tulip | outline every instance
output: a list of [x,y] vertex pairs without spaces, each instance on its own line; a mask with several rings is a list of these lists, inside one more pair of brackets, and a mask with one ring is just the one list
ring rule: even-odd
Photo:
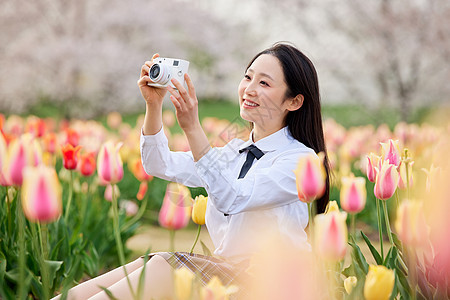
[[428,227],[425,221],[424,211],[422,203],[415,201],[411,201],[407,200],[402,202],[397,212],[397,217],[395,222],[395,226],[398,235],[401,241],[406,245],[414,247],[418,247],[425,246],[428,240]]
[[384,266],[380,265],[378,266],[370,265],[368,274],[367,274],[365,283],[364,288],[364,296],[366,300],[385,300],[389,299],[393,289],[395,280],[395,275],[393,270],[388,269]]
[[397,187],[399,179],[399,175],[394,165],[389,163],[388,161],[384,161],[379,171],[377,167],[377,172],[376,181],[374,189],[374,193],[377,198],[382,200],[386,200],[392,197]]
[[217,276],[213,276],[206,286],[202,287],[201,294],[201,299],[204,300],[227,300],[229,299],[229,295],[234,293],[237,292],[238,288],[237,287],[233,285],[226,287],[225,287]]
[[[5,140],[2,134],[0,132],[0,185],[5,186],[7,186],[8,185],[5,177],[3,174],[3,169],[7,162],[7,145]],[[0,113],[0,117],[2,116]],[[1,120],[0,118],[0,122],[1,124]]]
[[441,168],[439,167],[435,167],[432,163],[429,169],[429,170],[424,168],[420,169],[425,172],[427,176],[426,183],[426,190],[427,192],[431,192],[432,190],[433,183],[436,182],[439,177],[441,173]]
[[122,143],[117,144],[116,147],[110,140],[101,146],[97,160],[97,170],[99,178],[102,180],[109,183],[114,184],[120,181],[123,177],[123,165],[122,160],[119,154],[120,146],[121,148]]
[[341,260],[345,257],[347,245],[347,227],[346,222],[347,214],[344,212],[335,211],[334,208],[331,212],[330,210],[325,214],[320,214],[315,217],[314,238],[315,244],[315,248],[318,252],[320,256],[327,260],[336,262]]
[[174,273],[174,286],[176,298],[178,300],[187,300],[191,299],[193,281],[195,277],[195,276],[190,270],[185,267],[181,267],[181,268],[175,270]]
[[342,184],[340,194],[340,203],[342,208],[347,212],[353,214],[359,213],[364,208],[366,201],[366,196],[365,179],[362,177],[342,177]]
[[329,203],[327,205],[324,213],[327,214],[334,212],[340,212],[339,207],[336,201],[332,200],[334,201],[329,201]]
[[78,152],[80,151],[81,147],[82,146],[77,146],[75,147],[70,144],[67,144],[61,148],[63,156],[63,162],[64,168],[69,169],[67,170],[72,170],[76,169],[78,162]]
[[130,164],[130,170],[137,179],[142,182],[144,181],[148,181],[153,179],[153,176],[146,173],[144,169],[142,164],[141,159],[134,159]]
[[344,287],[348,295],[350,295],[353,289],[357,284],[357,278],[354,276],[348,276],[344,281]]
[[120,208],[124,210],[126,215],[127,216],[132,217],[130,216],[134,216],[138,213],[139,207],[134,201],[128,200],[124,200],[120,202]]
[[401,159],[400,151],[398,143],[398,140],[394,140],[390,139],[389,138],[388,143],[380,143],[382,146],[382,156],[384,161],[387,161],[391,164],[396,166],[397,167],[400,165]]
[[[113,185],[109,184],[108,183],[105,189],[104,196],[104,197],[106,201],[112,202],[113,198]],[[114,185],[114,193],[116,198],[118,198],[120,195],[120,191],[117,185]]]
[[[402,161],[399,168],[399,176],[400,174],[398,186],[401,189],[406,189],[408,181],[409,181],[409,187],[413,187],[413,178],[412,167],[414,163],[413,161],[405,162],[407,161]],[[409,174],[409,178],[408,180],[408,176]]]
[[8,148],[8,153],[3,175],[4,175],[6,182],[18,186],[22,185],[23,179],[23,171],[26,166],[36,166],[42,162],[42,152],[40,147],[37,141],[28,133],[23,135],[18,139],[12,141]]
[[80,136],[78,132],[71,128],[67,128],[65,129],[66,137],[66,143],[69,144],[70,144],[74,147],[76,147],[79,143]]
[[192,210],[192,218],[193,222],[199,225],[204,225],[205,223],[205,216],[207,205],[207,203],[208,197],[202,196],[204,195],[200,195],[195,198]]
[[79,166],[80,172],[83,176],[88,177],[92,175],[95,172],[96,168],[95,154],[93,152],[89,152],[84,154],[80,156],[80,162]]
[[27,167],[24,172],[22,199],[23,210],[26,217],[33,222],[52,222],[60,217],[62,210],[62,200],[61,202],[62,192],[61,187],[55,170],[53,168],[43,165],[36,167]]
[[325,184],[326,174],[325,169],[323,165],[324,154],[319,152],[319,156],[313,154],[305,155],[300,158],[298,163],[297,168],[294,172],[296,176],[296,181],[299,200],[306,203],[310,203],[316,199],[321,197],[325,191]]
[[145,182],[141,182],[136,198],[139,200],[143,200],[148,189],[148,185],[147,181],[143,181]]
[[56,152],[56,147],[57,139],[55,134],[53,133],[48,133],[44,136],[43,140],[44,148],[45,151],[50,153],[53,154]]
[[369,181],[374,182],[375,182],[377,173],[376,168],[376,167],[380,168],[380,165],[381,157],[374,154],[375,153],[371,153],[367,156],[367,160],[366,173]]
[[35,137],[40,137],[44,136],[45,132],[46,132],[47,128],[45,121],[39,118],[35,118],[35,119],[29,121],[26,125],[26,129],[25,131],[30,133]]
[[191,205],[192,205],[190,192],[188,188],[182,185],[175,183],[169,183],[167,187],[162,206],[160,211],[158,220],[161,226],[173,230],[177,230],[185,227],[188,223],[190,219],[191,215]]

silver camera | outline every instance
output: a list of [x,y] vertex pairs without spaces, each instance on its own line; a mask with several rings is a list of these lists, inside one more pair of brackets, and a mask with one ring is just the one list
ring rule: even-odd
[[180,83],[184,85],[184,74],[187,73],[189,65],[189,61],[179,59],[167,58],[157,57],[159,58],[154,59],[154,63],[151,67],[149,71],[149,77],[154,82],[147,85],[162,88],[167,86],[170,84],[173,88],[177,88],[169,81],[173,78],[177,79]]

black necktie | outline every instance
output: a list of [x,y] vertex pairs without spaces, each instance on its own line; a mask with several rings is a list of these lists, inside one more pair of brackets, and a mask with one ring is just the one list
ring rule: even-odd
[[264,154],[262,151],[253,144],[252,144],[247,147],[238,151],[241,153],[248,149],[246,160],[243,165],[240,172],[238,179],[244,177],[247,173],[252,165],[253,162],[255,158],[259,160]]

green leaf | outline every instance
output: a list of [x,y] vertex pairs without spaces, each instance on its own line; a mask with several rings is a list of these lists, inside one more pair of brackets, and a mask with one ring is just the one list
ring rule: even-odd
[[149,259],[149,257],[150,249],[148,249],[143,259],[144,259],[144,263],[139,279],[138,287],[137,292],[137,299],[142,299],[143,287],[144,289],[145,282],[146,266]]
[[212,253],[204,243],[201,239],[200,241],[204,255],[211,256],[212,256]]
[[105,293],[106,293],[109,298],[109,299],[114,300],[119,300],[119,299],[113,296],[112,292],[107,289],[108,288],[102,287],[101,287]]
[[359,247],[355,242],[352,236],[352,242],[349,242],[350,246],[354,249],[353,250],[351,254],[353,261],[356,262],[363,272],[366,274],[368,273],[368,269],[369,265],[368,265],[366,260]]
[[367,236],[361,231],[361,234],[366,243],[369,248],[369,249],[377,264],[380,265],[384,262],[383,261],[380,255],[373,245],[371,243]]
[[396,269],[397,265],[397,258],[398,252],[396,247],[395,245],[391,247],[388,253],[385,258],[383,265],[390,269]]
[[54,282],[54,280],[59,269],[60,269],[64,262],[62,261],[57,261],[45,260],[45,265],[46,263],[49,277],[49,279],[51,286],[49,287],[53,288]]

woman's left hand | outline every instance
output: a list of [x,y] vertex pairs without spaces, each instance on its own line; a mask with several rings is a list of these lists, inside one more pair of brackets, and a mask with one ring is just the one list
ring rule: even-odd
[[178,91],[173,88],[169,85],[167,88],[171,95],[170,98],[176,109],[176,116],[179,124],[183,131],[187,132],[188,131],[198,128],[200,125],[198,114],[198,101],[195,93],[195,89],[193,84],[188,74],[185,74],[184,77],[188,88],[188,92],[181,83],[175,79],[170,80],[178,90]]

